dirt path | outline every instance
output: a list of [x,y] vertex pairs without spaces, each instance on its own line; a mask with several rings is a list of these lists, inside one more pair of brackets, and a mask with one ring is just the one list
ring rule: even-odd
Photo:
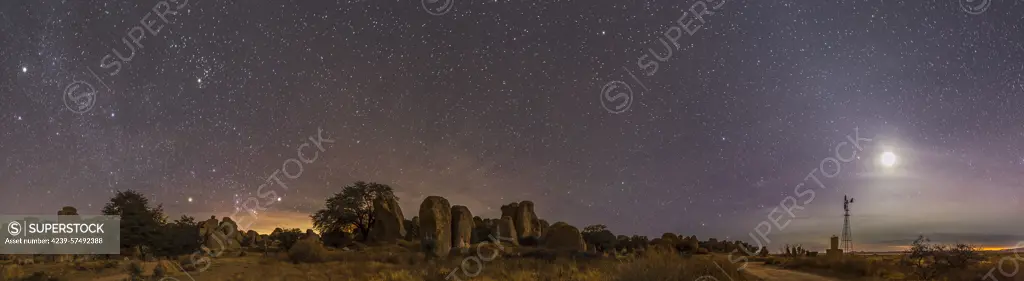
[[838,281],[840,280],[807,273],[794,271],[776,268],[776,267],[767,266],[762,263],[748,263],[744,271],[757,279],[754,280],[775,281]]

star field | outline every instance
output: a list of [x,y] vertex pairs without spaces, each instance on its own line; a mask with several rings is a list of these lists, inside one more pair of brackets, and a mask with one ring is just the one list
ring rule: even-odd
[[[228,216],[319,131],[331,140],[313,163],[303,163],[301,176],[285,179],[288,187],[252,227],[262,232],[281,226],[309,228],[308,215],[322,207],[324,199],[357,179],[392,185],[407,215],[427,196],[440,195],[482,217],[497,217],[501,204],[532,199],[541,218],[577,225],[606,224],[614,233],[659,236],[663,231],[742,240],[799,183],[855,131],[875,140],[842,168],[784,230],[773,231],[771,244],[822,245],[842,228],[842,195],[855,196],[854,236],[872,250],[905,244],[919,233],[998,246],[1024,241],[1019,224],[1024,184],[1024,1],[994,1],[980,14],[967,13],[958,0],[903,2],[868,0],[818,1],[727,1],[712,14],[703,15],[700,30],[682,37],[653,75],[637,68],[640,55],[667,52],[659,40],[696,1],[454,1],[450,11],[434,16],[417,1],[311,1],[255,2],[210,0],[144,1],[14,1],[0,2],[0,200],[0,214],[49,214],[68,204],[83,214],[97,213],[116,190],[136,189],[163,206],[171,216]],[[601,87],[612,80],[634,83],[629,71],[638,76],[629,110],[616,115],[603,108]],[[899,170],[887,171],[872,162],[886,149],[900,156]],[[73,94],[87,90],[81,80],[96,90],[93,101]]]

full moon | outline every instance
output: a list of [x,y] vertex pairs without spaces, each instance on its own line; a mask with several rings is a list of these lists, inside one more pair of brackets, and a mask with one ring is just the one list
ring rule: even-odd
[[888,152],[884,152],[881,156],[881,162],[884,166],[889,167],[894,167],[897,161],[897,156],[892,152]]

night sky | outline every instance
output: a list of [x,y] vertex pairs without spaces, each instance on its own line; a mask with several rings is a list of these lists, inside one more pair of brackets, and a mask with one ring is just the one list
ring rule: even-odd
[[[541,218],[583,226],[602,223],[615,233],[657,236],[664,232],[754,242],[749,234],[787,196],[797,197],[794,185],[816,192],[813,200],[779,221],[789,226],[771,230],[769,250],[794,242],[818,250],[842,230],[842,195],[855,197],[852,217],[854,246],[859,250],[891,250],[923,234],[940,241],[966,241],[986,247],[1009,247],[1024,239],[1024,23],[1024,0],[883,1],[879,0],[556,1],[454,0],[446,11],[442,1],[224,1],[220,0],[130,1],[0,0],[0,214],[53,214],[64,205],[76,206],[81,214],[98,214],[115,190],[137,189],[164,207],[171,219],[186,214],[200,218],[229,215],[284,164],[295,179],[276,174],[289,188],[271,187],[281,199],[260,212],[252,228],[265,233],[276,227],[311,227],[308,215],[322,207],[325,198],[356,180],[381,182],[394,187],[406,215],[411,218],[425,196],[440,195],[482,217],[497,217],[501,204],[532,199]],[[873,139],[831,178],[821,177],[821,163],[852,135]],[[623,86],[633,92],[621,96],[601,94],[606,85]],[[687,22],[690,32],[670,31],[680,47],[664,38],[678,21]],[[297,149],[311,159],[297,176]],[[897,157],[894,166],[885,166],[879,157],[887,150]],[[804,177],[815,171],[825,189]],[[690,7],[711,12],[696,20]],[[309,141],[323,136],[323,151]],[[844,146],[839,153],[847,158],[853,146]]]

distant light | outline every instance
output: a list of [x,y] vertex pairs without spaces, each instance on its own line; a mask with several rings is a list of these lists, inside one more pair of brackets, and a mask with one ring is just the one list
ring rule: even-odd
[[202,83],[202,79],[200,78],[198,78],[197,81],[197,83]]
[[897,161],[897,156],[892,152],[886,151],[881,156],[881,162],[884,166],[889,167],[894,167]]
[[279,197],[278,196],[277,201],[281,202],[279,201],[282,201],[282,199],[283,198]]
[[189,202],[193,202],[193,198],[192,197],[188,197],[187,200]]
[[27,72],[27,67],[22,67],[22,71],[23,73]]

